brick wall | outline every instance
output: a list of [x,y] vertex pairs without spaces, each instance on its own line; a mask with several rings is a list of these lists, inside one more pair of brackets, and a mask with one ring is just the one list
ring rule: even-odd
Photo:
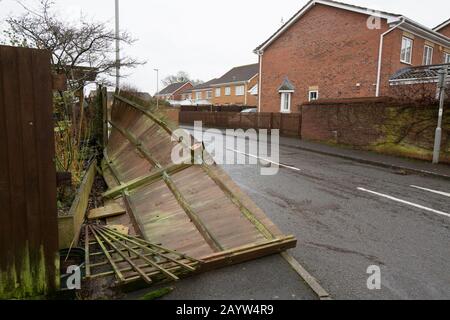
[[440,30],[438,32],[447,36],[448,37],[450,37],[450,24]]
[[[437,105],[426,106],[414,105],[400,105],[391,100],[383,98],[373,99],[357,100],[319,102],[303,105],[301,109],[302,115],[302,135],[303,139],[348,146],[354,148],[377,151],[383,153],[398,155],[427,160],[431,160],[434,143],[434,135],[437,123],[438,111]],[[444,114],[443,137],[442,149],[444,154],[443,160],[450,164],[450,110],[448,105]]]

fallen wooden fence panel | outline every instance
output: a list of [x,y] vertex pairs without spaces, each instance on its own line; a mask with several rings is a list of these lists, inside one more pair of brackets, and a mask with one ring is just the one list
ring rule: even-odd
[[283,251],[296,246],[297,240],[292,236],[285,236],[256,205],[227,175],[218,165],[192,165],[174,166],[171,159],[172,148],[180,142],[172,138],[172,129],[166,123],[124,94],[116,95],[111,121],[112,129],[103,165],[103,171],[110,190],[104,195],[108,198],[113,198],[128,211],[125,216],[107,218],[107,223],[111,225],[125,225],[130,228],[130,233],[139,237],[150,243],[155,243],[205,262],[200,270],[206,270],[244,261]]

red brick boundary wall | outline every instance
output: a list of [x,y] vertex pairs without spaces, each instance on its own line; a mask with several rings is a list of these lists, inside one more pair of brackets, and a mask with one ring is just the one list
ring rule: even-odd
[[[361,98],[357,99],[326,100],[317,101],[302,105],[299,110],[302,115],[302,138],[304,139],[368,150],[426,160],[431,160],[434,143],[434,137],[438,116],[438,103],[425,105],[400,103],[388,98]],[[445,108],[443,126],[442,159],[445,162],[450,163],[450,103]]]

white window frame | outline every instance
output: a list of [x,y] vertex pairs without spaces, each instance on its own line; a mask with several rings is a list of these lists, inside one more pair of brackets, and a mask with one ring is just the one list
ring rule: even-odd
[[434,49],[432,46],[426,45],[425,44],[424,48],[423,65],[430,65],[433,63],[433,59]]
[[[283,113],[291,113],[292,94],[292,91],[280,91],[280,112]],[[287,104],[287,109],[286,107]]]
[[241,86],[236,86],[235,89],[235,95],[238,96],[244,96],[245,94],[245,86],[243,85],[239,85]]
[[444,63],[450,63],[450,53],[446,53],[448,52],[444,53]]
[[215,97],[221,97],[221,88],[216,88],[215,91]]
[[225,87],[225,96],[231,96],[231,87]]
[[212,91],[208,90],[206,93],[206,98],[207,100],[212,99]]
[[201,100],[202,98],[202,92],[196,92],[195,95],[195,99],[197,100]]
[[[400,60],[403,63],[408,64],[412,64],[413,48],[414,44],[414,40],[410,38],[403,36],[402,39],[401,51]],[[407,52],[408,44],[410,44],[410,50],[409,59],[407,59],[408,57]]]
[[[309,102],[314,101],[319,99],[319,91],[317,90],[310,90],[308,94],[308,98]],[[312,98],[312,94],[314,93],[316,94],[316,98],[314,99]]]

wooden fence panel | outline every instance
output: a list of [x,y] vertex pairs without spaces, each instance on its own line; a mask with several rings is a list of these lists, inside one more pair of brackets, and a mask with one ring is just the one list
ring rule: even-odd
[[59,262],[58,251],[56,194],[56,172],[54,162],[54,138],[52,92],[52,81],[50,65],[50,54],[46,51],[0,46],[0,145],[2,149],[0,153],[0,205],[2,209],[0,215],[0,298],[21,298],[45,294],[58,288],[59,277],[58,266]]
[[193,125],[195,121],[202,121],[204,127],[239,129],[268,129],[266,130],[280,129],[280,135],[296,137],[301,137],[301,129],[302,121],[301,114],[262,113],[244,113],[222,112],[192,112],[182,111],[180,114],[180,124]]

